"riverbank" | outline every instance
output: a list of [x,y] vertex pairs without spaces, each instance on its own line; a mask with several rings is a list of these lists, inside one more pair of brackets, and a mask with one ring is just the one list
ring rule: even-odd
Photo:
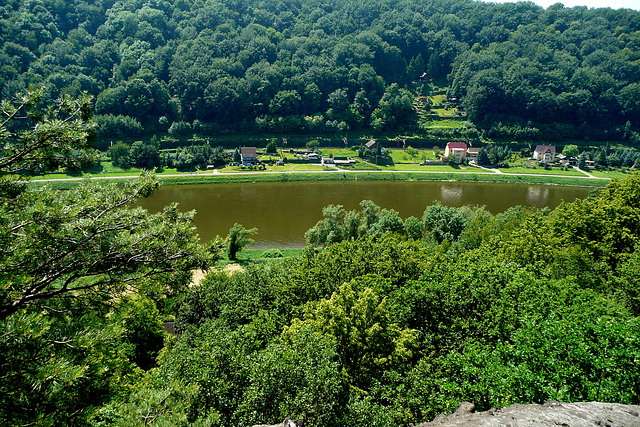
[[[157,175],[163,185],[211,184],[230,183],[277,182],[324,181],[372,180],[397,181],[444,181],[467,182],[511,183],[596,187],[604,187],[611,181],[606,178],[534,174],[487,173],[462,172],[437,172],[433,171],[417,172],[383,171],[363,171],[335,170],[337,171],[297,172],[264,172],[230,173],[226,174],[214,172],[210,173],[191,174],[187,173],[172,175]],[[52,189],[69,189],[77,186],[86,179],[92,179],[107,182],[117,180],[135,179],[136,175],[125,176],[72,178],[43,180],[37,179],[29,181],[33,185],[42,185],[46,184]]]

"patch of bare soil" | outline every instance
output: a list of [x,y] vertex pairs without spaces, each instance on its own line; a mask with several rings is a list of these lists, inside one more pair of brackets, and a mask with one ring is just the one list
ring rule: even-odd
[[[192,280],[189,286],[196,286],[200,284],[200,283],[209,272],[204,270],[193,270]],[[240,272],[244,271],[244,268],[239,264],[235,263],[233,264],[229,264],[225,266],[222,270],[223,271],[230,275]]]
[[240,272],[244,271],[244,269],[240,264],[236,263],[232,264],[227,264],[223,270],[223,271],[227,272],[230,275]]

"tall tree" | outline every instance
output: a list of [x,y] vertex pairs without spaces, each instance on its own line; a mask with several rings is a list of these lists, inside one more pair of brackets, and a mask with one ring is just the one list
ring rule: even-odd
[[71,425],[81,423],[109,394],[119,375],[131,367],[118,351],[116,343],[123,329],[105,315],[122,295],[138,291],[171,292],[186,285],[191,268],[207,268],[212,257],[197,241],[191,222],[194,213],[180,213],[174,205],[155,215],[131,205],[137,198],[149,196],[158,186],[158,180],[147,174],[118,186],[86,182],[74,189],[62,192],[27,184],[15,173],[42,171],[64,164],[70,151],[89,148],[89,99],[62,99],[56,105],[43,109],[37,104],[40,92],[30,92],[21,97],[19,105],[2,102],[3,121],[0,126],[0,229],[0,342],[3,359],[0,363],[0,389],[11,391],[0,395],[0,419],[9,424]]
[[230,260],[237,260],[237,253],[247,245],[254,243],[254,240],[247,236],[257,234],[258,228],[246,229],[241,225],[236,222],[233,227],[229,231],[227,238],[226,254]]

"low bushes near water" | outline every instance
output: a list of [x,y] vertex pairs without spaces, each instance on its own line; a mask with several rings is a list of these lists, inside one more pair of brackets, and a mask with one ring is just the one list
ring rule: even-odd
[[264,258],[280,258],[284,257],[284,256],[281,250],[277,249],[266,249],[261,253],[261,257]]

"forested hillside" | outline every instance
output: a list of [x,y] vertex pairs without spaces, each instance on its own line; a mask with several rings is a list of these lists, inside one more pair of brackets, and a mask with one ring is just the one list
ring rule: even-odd
[[365,130],[369,132],[411,130],[428,134],[430,127],[419,121],[413,105],[416,95],[429,95],[436,87],[448,87],[449,98],[458,98],[471,123],[446,135],[537,140],[580,138],[635,141],[640,121],[640,11],[552,7],[546,10],[531,3],[494,5],[468,0],[320,0],[308,1],[156,0],[114,1],[6,0],[0,8],[0,85],[3,100],[28,87],[46,87],[45,102],[67,94],[77,97],[83,90],[94,96],[98,133],[106,139],[169,131],[175,135],[195,132],[210,135],[240,131],[247,132],[320,133]]

